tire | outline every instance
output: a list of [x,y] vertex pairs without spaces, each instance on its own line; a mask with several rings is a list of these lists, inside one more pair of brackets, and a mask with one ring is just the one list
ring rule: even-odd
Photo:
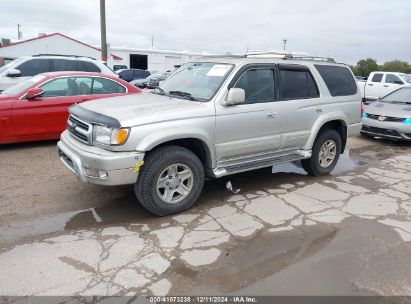
[[143,207],[153,214],[160,216],[164,216],[174,214],[191,208],[195,203],[199,197],[202,191],[204,183],[204,171],[203,164],[196,155],[189,150],[179,146],[165,146],[157,149],[148,154],[142,167],[136,184],[134,186],[134,190],[137,198]]
[[[302,160],[302,167],[309,175],[314,176],[320,176],[329,174],[333,170],[337,163],[339,159],[341,151],[342,142],[341,137],[337,131],[333,129],[327,129],[319,134],[316,139],[313,146],[312,153],[312,157],[308,159]],[[328,160],[330,162],[329,164],[322,162],[321,164],[320,151],[325,143],[329,143],[332,142],[335,144],[335,155],[332,161]]]

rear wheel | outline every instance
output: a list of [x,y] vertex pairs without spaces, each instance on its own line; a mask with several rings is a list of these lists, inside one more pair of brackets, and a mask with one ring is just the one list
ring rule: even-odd
[[194,205],[201,193],[204,183],[204,170],[201,162],[196,155],[189,150],[178,146],[165,146],[155,150],[148,155],[142,168],[137,182],[134,187],[136,196],[142,205],[149,211],[154,214],[161,216],[177,213],[190,208]]
[[341,137],[337,131],[332,129],[329,129],[319,134],[314,144],[312,151],[312,157],[308,159],[302,161],[302,166],[306,172],[310,175],[315,176],[319,176],[329,174],[333,170],[339,159],[342,143]]

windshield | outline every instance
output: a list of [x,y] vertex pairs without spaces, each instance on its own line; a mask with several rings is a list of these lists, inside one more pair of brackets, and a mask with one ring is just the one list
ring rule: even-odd
[[407,74],[403,74],[402,77],[406,82],[411,84],[411,75]]
[[187,63],[182,66],[172,74],[163,82],[158,90],[153,93],[159,92],[175,97],[194,100],[207,101],[211,99],[220,87],[233,67],[233,65],[229,64],[203,63]]
[[41,75],[37,75],[35,76],[30,78],[24,81],[10,87],[1,92],[1,94],[6,95],[14,96],[19,94],[35,84],[42,80],[46,78],[46,76]]
[[411,105],[411,87],[404,87],[386,96],[380,100],[381,102],[396,103],[410,103]]

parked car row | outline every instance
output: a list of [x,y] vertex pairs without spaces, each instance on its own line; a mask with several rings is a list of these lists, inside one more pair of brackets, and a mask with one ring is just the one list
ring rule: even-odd
[[11,86],[16,84],[36,75],[48,72],[73,71],[94,72],[118,77],[116,73],[115,73],[101,61],[97,60],[93,58],[76,56],[67,56],[48,54],[40,54],[38,55],[21,57],[0,68],[0,92]]
[[[390,79],[392,73],[378,72],[371,74],[368,83],[387,83],[399,85],[397,89],[364,108],[361,100],[363,96],[358,82],[348,67],[328,59],[286,56],[280,58],[234,57],[203,59],[183,65],[174,74],[160,74],[153,71],[143,71],[148,77],[128,83],[120,73],[142,71],[130,69],[119,71],[120,77],[88,72],[51,72],[38,74],[4,90],[0,96],[0,143],[6,143],[60,138],[58,149],[60,159],[81,181],[104,185],[116,185],[133,184],[137,198],[148,211],[161,216],[176,213],[191,207],[199,197],[206,177],[215,178],[290,161],[300,161],[304,169],[311,175],[317,176],[327,174],[334,168],[345,148],[347,137],[360,133],[394,139],[411,140],[411,87],[405,74],[395,75],[402,83]],[[143,94],[137,87],[156,88]],[[57,64],[49,60],[52,67]]]

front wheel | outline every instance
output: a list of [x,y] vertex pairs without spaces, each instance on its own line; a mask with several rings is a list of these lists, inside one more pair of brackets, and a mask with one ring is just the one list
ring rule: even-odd
[[339,159],[341,150],[342,142],[341,138],[339,134],[336,130],[330,129],[319,134],[314,144],[312,151],[312,157],[309,159],[302,160],[302,166],[306,172],[310,175],[315,176],[319,176],[329,174],[333,170],[337,163]]
[[194,205],[201,193],[204,183],[204,171],[202,163],[196,155],[189,150],[178,146],[165,146],[155,150],[148,155],[140,172],[137,182],[134,187],[136,196],[140,202],[147,210],[156,215],[163,216],[177,213],[190,208]]

